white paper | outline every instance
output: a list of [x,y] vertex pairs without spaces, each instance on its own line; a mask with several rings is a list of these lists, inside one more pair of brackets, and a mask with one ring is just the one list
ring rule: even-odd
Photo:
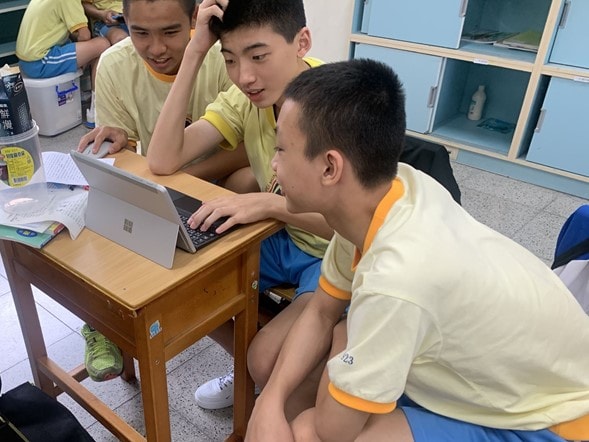
[[43,200],[44,204],[36,206],[26,211],[22,209],[15,213],[7,212],[3,206],[0,210],[0,224],[12,226],[21,226],[25,224],[49,221],[56,221],[62,223],[68,230],[72,239],[76,239],[79,234],[85,225],[85,215],[88,197],[88,191],[81,187],[76,187],[67,185],[51,184],[47,184]]
[[[46,181],[52,183],[66,184],[70,185],[87,186],[88,184],[86,180],[73,160],[70,154],[59,152],[50,151],[46,152],[42,152],[43,167],[44,167]],[[106,158],[100,160],[112,165],[114,164],[114,158]]]

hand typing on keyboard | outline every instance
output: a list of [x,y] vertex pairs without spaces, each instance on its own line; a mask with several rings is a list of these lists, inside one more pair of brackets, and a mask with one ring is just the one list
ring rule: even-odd
[[213,226],[217,233],[222,233],[238,224],[248,224],[272,217],[273,209],[278,205],[284,206],[284,197],[266,192],[258,192],[260,193],[237,194],[225,197],[217,198],[204,202],[200,208],[189,218],[188,223],[191,228],[196,229],[198,225],[201,231],[207,231]]

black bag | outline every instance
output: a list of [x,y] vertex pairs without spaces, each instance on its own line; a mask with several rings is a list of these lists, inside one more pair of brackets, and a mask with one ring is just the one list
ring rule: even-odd
[[407,136],[405,139],[405,147],[401,154],[399,161],[403,162],[429,175],[445,187],[450,193],[455,201],[459,204],[461,203],[461,192],[452,171],[449,155],[445,147],[441,145]]
[[38,388],[27,382],[5,393],[0,396],[0,420],[4,420],[4,426],[0,421],[0,440],[8,442],[17,441],[42,442],[94,442],[94,440],[67,408]]

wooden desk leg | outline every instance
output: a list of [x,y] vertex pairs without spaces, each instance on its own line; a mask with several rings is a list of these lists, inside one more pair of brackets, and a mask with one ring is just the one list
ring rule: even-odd
[[133,357],[127,353],[123,352],[122,354],[123,358],[123,370],[121,374],[121,378],[127,382],[130,382],[136,379],[136,375],[134,361]]
[[30,283],[26,280],[18,275],[14,266],[14,244],[8,241],[0,241],[0,251],[13,297],[30,364],[35,385],[54,398],[56,394],[53,382],[40,370],[37,362],[40,357],[47,357],[47,352],[44,341],[36,306]]
[[167,382],[166,368],[164,348],[164,332],[161,328],[161,316],[152,316],[143,311],[135,320],[135,330],[137,357],[139,364],[141,386],[147,441],[170,441],[171,437]]
[[254,385],[247,368],[247,353],[249,345],[257,330],[258,314],[258,278],[259,244],[254,247],[250,247],[247,252],[244,279],[247,285],[244,289],[247,298],[245,310],[235,316],[234,341],[234,374],[235,378],[234,393],[233,434],[226,440],[231,441],[242,441],[245,437],[247,426],[254,404]]

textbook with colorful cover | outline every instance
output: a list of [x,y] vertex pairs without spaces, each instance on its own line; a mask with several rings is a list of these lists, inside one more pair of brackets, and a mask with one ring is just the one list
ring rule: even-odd
[[9,240],[14,241],[39,249],[44,246],[60,232],[64,229],[64,225],[58,222],[53,222],[44,232],[38,232],[21,227],[8,226],[0,224],[0,240]]

